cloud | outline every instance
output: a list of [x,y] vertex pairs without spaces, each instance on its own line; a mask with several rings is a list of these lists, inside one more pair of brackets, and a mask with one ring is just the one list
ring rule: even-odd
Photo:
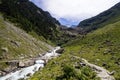
[[50,12],[51,13],[53,17],[57,18],[59,20],[60,18],[64,18],[68,20],[75,20],[80,21],[85,19],[88,18],[92,17],[108,9],[117,3],[120,2],[120,0],[30,0],[35,3],[40,7],[45,10]]

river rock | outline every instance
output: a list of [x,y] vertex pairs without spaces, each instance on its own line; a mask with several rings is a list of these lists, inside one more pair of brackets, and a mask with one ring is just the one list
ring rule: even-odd
[[6,73],[2,71],[0,71],[0,76],[2,76],[6,75]]
[[59,54],[63,53],[64,49],[62,48],[58,50],[56,50],[56,53],[61,53]]
[[34,65],[35,61],[34,63],[34,60],[29,60],[25,61],[25,66],[29,66]]
[[18,67],[22,68],[25,67],[25,63],[23,61],[19,61],[18,66]]
[[28,77],[32,75],[33,74],[29,73],[25,76],[29,76]]
[[0,76],[2,76],[2,71],[0,71]]
[[17,66],[18,62],[19,61],[14,61],[12,62],[6,62],[7,65],[15,67],[13,66]]
[[33,65],[34,65],[35,61],[34,63],[34,60],[27,60],[25,61],[19,61],[18,66],[19,67],[21,68],[26,67]]

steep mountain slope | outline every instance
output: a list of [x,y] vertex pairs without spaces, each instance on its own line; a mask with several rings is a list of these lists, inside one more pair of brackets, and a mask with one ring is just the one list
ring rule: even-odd
[[45,53],[50,50],[54,48],[53,47],[44,42],[37,39],[36,39],[30,35],[28,34],[24,31],[18,28],[11,23],[7,21],[4,21],[4,20],[0,14],[0,72],[2,68],[3,70],[7,67],[7,63],[3,63],[8,61],[11,60],[22,60],[31,58],[38,57],[40,54]]
[[26,31],[29,32],[33,31],[37,33],[38,35],[43,36],[47,39],[54,41],[55,41],[55,40],[59,33],[58,28],[57,30],[58,26],[56,26],[61,24],[54,18],[52,17],[51,16],[48,12],[46,12],[39,8],[31,2],[28,0],[1,0],[0,7],[0,12],[4,13],[4,17],[10,20],[10,21],[20,23],[18,24],[22,26],[19,26]]
[[65,32],[60,29],[61,26],[60,23],[47,12],[42,10],[43,9],[38,8],[38,7],[28,0],[0,0],[0,13],[1,11],[4,15],[4,19],[9,19],[9,21],[11,21],[16,24],[17,24],[17,26],[23,29],[28,33],[32,34],[34,37],[34,34],[37,34],[38,37],[41,36],[44,38],[46,38],[43,40],[50,41],[55,44],[60,45],[61,45],[67,42],[72,39],[71,36],[71,34]]
[[84,32],[83,33],[89,32],[96,29],[104,26],[110,23],[113,23],[120,20],[120,3],[117,4],[108,10],[103,12],[104,13],[101,13],[98,15],[89,19],[83,20],[85,21],[80,22],[77,29],[80,28],[78,29],[82,32],[80,33]]
[[113,76],[115,76],[116,80],[120,80],[120,67],[119,69],[120,65],[120,33],[119,35],[120,31],[120,20],[114,23],[109,24],[105,26],[102,26],[103,28],[98,29],[90,33],[87,33],[89,34],[83,36],[83,37],[73,41],[66,45],[66,52],[64,53],[71,53],[71,51],[73,55],[78,56],[82,58],[84,58],[90,61],[90,62],[103,67],[111,71]]

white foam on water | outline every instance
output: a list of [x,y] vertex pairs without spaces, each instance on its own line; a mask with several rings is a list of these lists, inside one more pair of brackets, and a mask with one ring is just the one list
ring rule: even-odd
[[[35,72],[39,70],[39,69],[44,67],[45,61],[41,59],[40,60],[36,60],[34,65],[24,68],[22,68],[22,69],[15,72],[12,72],[2,77],[0,77],[0,80],[17,80],[23,78],[25,79],[29,77],[30,76],[32,76]],[[51,53],[46,53],[42,58],[49,60],[50,59],[53,57],[55,57],[59,55],[56,53],[57,52],[55,51],[60,49],[60,47],[55,47],[57,48],[53,49]]]
[[11,80],[17,80],[21,78],[27,78],[28,76],[26,75],[33,75],[37,70],[38,72],[39,68],[44,66],[44,64],[35,64],[35,65],[28,67],[22,69],[13,73],[11,73],[5,76],[0,78],[0,80],[8,80],[6,79]]

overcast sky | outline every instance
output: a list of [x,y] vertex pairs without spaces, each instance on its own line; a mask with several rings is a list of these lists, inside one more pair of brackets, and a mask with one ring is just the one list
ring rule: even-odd
[[77,24],[81,21],[88,18],[92,17],[108,9],[117,3],[120,2],[120,0],[29,0],[33,2],[38,6],[44,10],[50,12],[50,14],[62,23],[66,25],[72,25]]

